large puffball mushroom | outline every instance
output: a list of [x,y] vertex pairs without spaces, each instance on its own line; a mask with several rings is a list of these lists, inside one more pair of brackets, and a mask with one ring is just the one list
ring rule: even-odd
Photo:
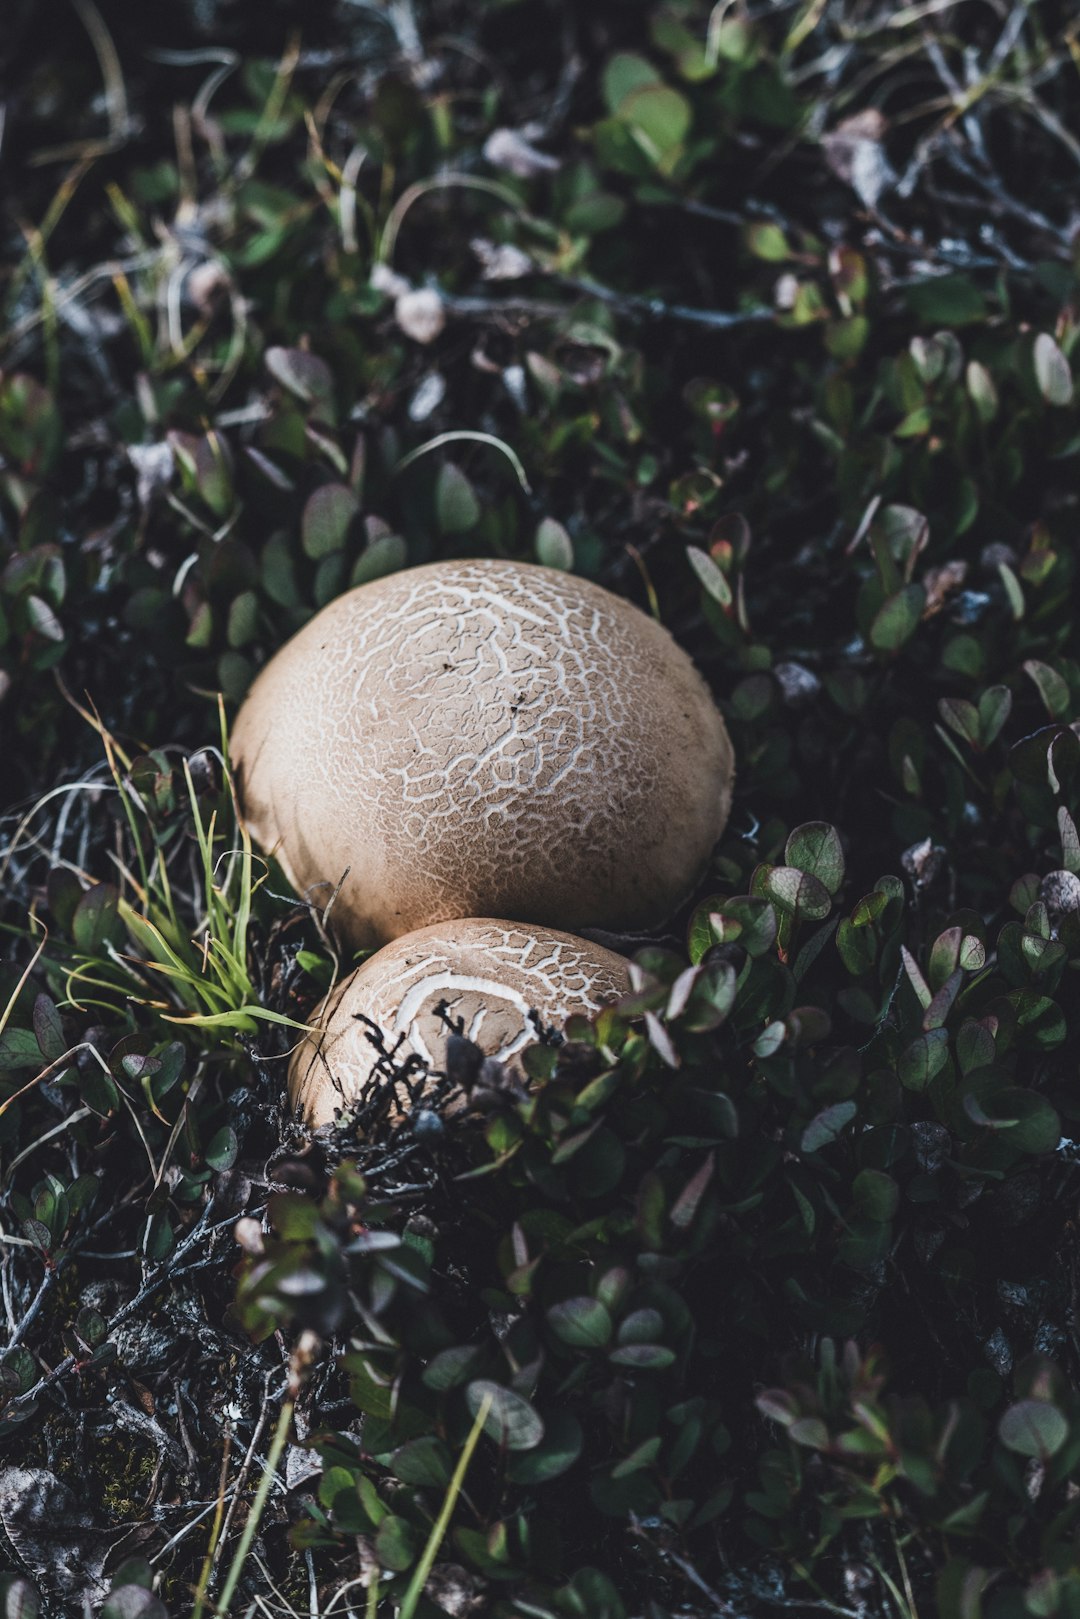
[[725,726],[703,679],[666,630],[629,603],[593,583],[555,569],[481,558],[425,565],[355,588],[329,604],[290,640],[257,678],[235,721],[231,749],[245,818],[261,847],[275,852],[295,889],[324,905],[348,867],[332,913],[340,933],[355,946],[371,947],[446,918],[494,915],[572,928],[636,929],[667,920],[697,878],[728,819],[735,762]]
[[319,1032],[309,1035],[295,1051],[289,1069],[289,1096],[314,1127],[332,1120],[335,1112],[358,1099],[378,1060],[378,1051],[358,1013],[376,1024],[398,1063],[414,1053],[435,1068],[443,1068],[447,1027],[434,1009],[445,1001],[448,1015],[487,1055],[507,1064],[539,1036],[530,1012],[535,1011],[544,1026],[560,1027],[571,1013],[594,1014],[629,991],[628,962],[620,955],[569,934],[503,920],[471,919],[437,924],[407,935],[375,953],[332,991],[314,1017]]

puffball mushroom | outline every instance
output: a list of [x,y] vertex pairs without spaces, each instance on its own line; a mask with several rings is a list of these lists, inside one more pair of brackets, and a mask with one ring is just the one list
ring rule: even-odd
[[355,946],[372,947],[443,919],[495,915],[563,927],[641,928],[666,920],[693,884],[728,819],[734,770],[733,751],[722,719],[695,665],[664,628],[622,598],[564,571],[503,560],[477,559],[431,563],[357,587],[331,602],[292,638],[257,678],[234,724],[231,751],[245,817],[260,846],[275,853],[294,888],[324,905],[348,868],[332,913],[342,935]]
[[376,1065],[378,1053],[357,1013],[374,1021],[399,1062],[414,1053],[436,1068],[443,1067],[447,1028],[434,1009],[445,1000],[448,1014],[485,1053],[507,1064],[538,1037],[530,1012],[535,1010],[544,1025],[559,1027],[572,1012],[591,1014],[629,991],[628,961],[615,953],[566,933],[499,920],[469,919],[435,925],[407,935],[376,952],[331,992],[314,1017],[321,1030],[307,1037],[293,1055],[289,1071],[289,1095],[314,1127],[332,1121],[335,1110],[357,1099]]

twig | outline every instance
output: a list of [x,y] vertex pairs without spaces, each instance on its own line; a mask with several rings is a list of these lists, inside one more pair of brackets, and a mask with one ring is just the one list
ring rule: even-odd
[[485,320],[501,317],[521,317],[534,320],[562,320],[573,312],[569,307],[556,301],[532,298],[524,294],[511,294],[498,298],[463,296],[440,292],[440,298],[447,312],[458,317]]
[[[235,1223],[233,1216],[213,1226],[208,1225],[208,1217],[215,1203],[212,1197],[198,1222],[173,1252],[143,1284],[135,1295],[114,1314],[107,1326],[107,1333],[111,1333],[141,1307],[144,1302],[165,1282],[174,1281],[214,1260],[205,1257],[188,1266],[177,1265],[196,1243],[227,1228],[231,1230]],[[41,1393],[68,1374],[77,1364],[76,1357],[69,1353],[27,1391],[12,1398],[3,1409],[5,1418],[12,1412],[32,1403]],[[59,1256],[52,1276],[57,1275],[63,1263],[74,1255],[75,1249]]]
[[216,1611],[220,1616],[227,1613],[240,1578],[272,1488],[291,1425],[294,1409],[294,1399],[290,1397],[283,1402],[258,1489],[246,1521],[219,1600],[216,1605]]
[[684,305],[668,303],[658,297],[620,293],[589,278],[559,277],[559,283],[607,304],[624,315],[660,321],[671,320],[700,326],[714,330],[726,330],[743,326],[772,322],[774,316],[773,309],[762,306],[742,311],[724,311],[699,309]]
[[5,1251],[0,1258],[0,1285],[2,1289],[5,1313],[7,1319],[9,1334],[15,1331],[16,1326],[10,1282],[10,1274],[12,1257],[9,1251]]
[[[189,1535],[201,1522],[219,1506],[220,1502],[216,1500],[203,1505],[192,1518],[186,1523],[149,1559],[152,1564],[160,1563],[170,1551]],[[222,1501],[228,1497],[222,1496]]]
[[984,176],[967,158],[955,140],[943,148],[943,158],[987,195],[986,205],[992,212],[1010,214],[1029,226],[1063,244],[1067,244],[1067,233],[1037,210],[1015,198],[1005,189],[999,177],[994,172]]
[[20,1343],[38,1315],[58,1277],[60,1267],[54,1266],[53,1270],[47,1270],[44,1275],[33,1300],[12,1332],[7,1348],[13,1348]]
[[235,1483],[232,1501],[217,1539],[210,1563],[210,1578],[218,1565],[230,1532],[237,1503],[245,1488],[255,1454],[269,1417],[269,1406],[268,1402],[270,1373],[264,1379],[262,1403],[259,1416]]
[[9,1183],[17,1167],[46,1142],[65,1131],[73,1124],[93,1114],[93,1109],[84,1105],[68,1115],[58,1124],[33,1140],[14,1158],[6,1170],[4,1177]]
[[310,1549],[305,1552],[305,1559],[308,1575],[309,1597],[309,1619],[319,1619],[319,1613],[318,1590],[313,1558]]
[[[277,1600],[279,1605],[279,1611],[285,1614],[294,1616],[298,1619],[297,1610],[291,1605],[286,1597],[274,1580],[272,1575],[265,1563],[258,1555],[253,1553],[252,1561],[270,1591]],[[269,1612],[273,1611],[264,1599],[257,1595],[256,1600]],[[310,1558],[310,1552],[305,1555]]]

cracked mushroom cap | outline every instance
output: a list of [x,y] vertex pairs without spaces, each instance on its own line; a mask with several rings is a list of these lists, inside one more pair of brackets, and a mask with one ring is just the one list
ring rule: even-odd
[[613,952],[566,933],[501,920],[473,919],[438,924],[408,935],[379,950],[330,992],[315,1016],[321,1032],[306,1038],[294,1054],[289,1067],[289,1097],[314,1127],[331,1121],[335,1110],[355,1101],[371,1076],[378,1054],[358,1013],[372,1020],[382,1031],[386,1047],[399,1063],[413,1052],[436,1069],[444,1067],[447,1028],[434,1009],[445,1001],[448,1015],[487,1055],[508,1063],[538,1037],[530,1012],[536,1011],[543,1025],[560,1027],[572,1013],[594,1014],[629,991],[628,961]]
[[234,724],[231,752],[245,818],[261,847],[275,852],[295,889],[323,906],[348,868],[332,915],[350,943],[370,948],[445,918],[496,915],[562,927],[640,928],[666,920],[691,888],[726,824],[735,764],[725,725],[701,676],[667,630],[627,601],[586,580],[556,570],[498,559],[432,563],[363,585],[334,600],[293,637],[257,678]]

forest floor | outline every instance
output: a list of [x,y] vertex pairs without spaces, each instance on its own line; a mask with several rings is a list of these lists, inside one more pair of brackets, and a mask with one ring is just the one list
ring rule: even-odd
[[[0,299],[0,1614],[159,1619],[165,1614],[694,1619],[833,1614],[849,1619],[1019,1619],[1080,1614],[1080,1343],[1077,1310],[1080,898],[1080,597],[1076,560],[1080,411],[1080,31],[1071,8],[1044,1],[376,0],[191,0],[134,13],[122,0],[8,1],[0,47]],[[739,760],[734,810],[709,871],[676,920],[641,950],[642,990],[534,1061],[532,1097],[506,1090],[479,1112],[467,1051],[420,1110],[392,1106],[394,1064],[347,1125],[311,1134],[287,1109],[282,1058],[348,952],[242,841],[226,767],[228,726],[257,669],[309,616],[350,586],[435,558],[498,554],[577,571],[655,613],[698,663],[725,714]]]

